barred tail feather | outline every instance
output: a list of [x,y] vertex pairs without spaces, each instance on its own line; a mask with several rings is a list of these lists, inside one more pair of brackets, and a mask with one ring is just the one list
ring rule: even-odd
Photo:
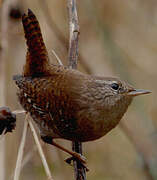
[[43,40],[41,32],[39,23],[36,17],[30,9],[28,11],[28,15],[24,14],[23,13],[22,20],[22,21],[24,29],[26,41],[28,47],[26,59],[26,63],[24,67],[24,73],[23,71],[24,76],[38,76],[46,74],[47,69],[46,68],[47,64],[48,66],[48,54]]

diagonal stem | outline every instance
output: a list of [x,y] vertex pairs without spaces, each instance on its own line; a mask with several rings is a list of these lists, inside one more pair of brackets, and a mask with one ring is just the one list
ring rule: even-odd
[[43,165],[45,169],[46,175],[47,173],[48,180],[53,180],[51,173],[51,172],[47,163],[43,150],[40,143],[36,132],[32,122],[30,118],[29,117],[28,122],[29,126],[31,130],[36,144],[39,152],[39,154],[41,158]]
[[14,180],[19,180],[21,169],[22,160],[23,156],[25,141],[26,141],[26,137],[28,125],[27,118],[28,120],[28,115],[27,113],[24,121],[24,127],[21,141],[18,153],[16,164],[15,172],[14,176]]

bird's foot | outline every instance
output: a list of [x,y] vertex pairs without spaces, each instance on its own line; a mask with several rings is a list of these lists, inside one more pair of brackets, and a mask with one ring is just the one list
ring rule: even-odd
[[86,168],[86,171],[90,171],[89,170],[86,166],[85,163],[86,165],[86,158],[82,155],[76,152],[71,151],[58,144],[53,141],[52,137],[46,136],[41,136],[42,140],[47,143],[53,145],[67,153],[73,156],[69,158],[64,161],[71,165],[72,163],[70,162],[75,161],[76,161],[80,163],[82,166],[82,167]]
[[69,158],[65,159],[65,162],[71,165],[72,165],[72,161],[76,161],[80,163],[82,167],[86,169],[86,171],[89,171],[88,167],[84,164],[86,164],[86,158],[82,155],[78,153],[74,152],[73,156]]

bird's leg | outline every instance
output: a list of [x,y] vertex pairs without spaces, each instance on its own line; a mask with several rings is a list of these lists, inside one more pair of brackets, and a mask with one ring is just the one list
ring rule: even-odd
[[[72,163],[71,162],[75,160],[75,161],[79,161],[78,160],[76,157],[72,156],[73,157],[70,157],[66,159],[65,158],[65,162],[71,165]],[[84,168],[85,168],[87,172],[89,171],[88,167],[84,164],[81,162],[80,162],[83,167]],[[78,154],[79,154],[79,153],[78,152]],[[82,155],[81,156],[82,158]],[[84,157],[84,156],[83,155],[83,157]]]
[[46,136],[42,136],[44,137],[41,137],[43,141],[47,143],[55,146],[56,147],[69,154],[72,155],[72,158],[69,158],[65,161],[68,163],[72,162],[70,161],[74,159],[75,159],[80,161],[82,164],[86,164],[86,158],[80,154],[76,152],[71,151],[58,144],[55,142],[54,141],[52,137]]

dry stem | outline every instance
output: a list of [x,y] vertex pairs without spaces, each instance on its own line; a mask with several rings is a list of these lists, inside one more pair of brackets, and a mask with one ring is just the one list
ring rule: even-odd
[[[31,119],[28,118],[27,115],[30,115],[28,114],[27,113],[25,120],[26,123],[28,121],[29,126],[32,132],[32,134],[34,138],[37,148],[39,152],[39,154],[41,158],[43,165],[45,169],[46,174],[48,178],[48,180],[55,180],[52,177],[51,173],[49,168],[43,151],[38,137],[35,129],[31,120]],[[14,180],[18,180],[19,178],[20,170],[22,167],[22,162],[23,150],[25,142],[25,140],[26,136],[24,136],[26,132],[25,133],[25,128],[24,127],[23,137],[21,141],[20,149],[18,155],[17,166],[15,171],[16,177],[15,175]],[[26,111],[24,110],[16,110],[12,112],[16,114],[26,113]],[[27,125],[23,126],[25,127]]]
[[69,43],[69,67],[75,69],[77,68],[78,52],[78,46],[79,30],[78,19],[76,5],[76,0],[67,0],[69,15],[69,30],[70,34]]
[[52,48],[52,52],[56,59],[59,65],[63,65],[62,61],[60,59],[54,50]]
[[14,180],[19,180],[21,169],[22,159],[23,157],[24,147],[26,139],[27,130],[28,126],[28,120],[27,122],[28,116],[28,115],[27,113],[24,121],[24,126],[23,133],[20,145],[18,154],[17,159],[15,171],[14,178]]
[[38,149],[39,153],[40,156],[46,172],[46,174],[49,180],[53,180],[51,173],[46,160],[45,156],[43,151],[38,137],[32,122],[31,119],[28,119],[28,122],[34,138],[36,144]]
[[[67,0],[67,4],[69,15],[69,30],[70,34],[69,43],[69,57],[68,61],[69,63],[69,67],[75,69],[77,68],[78,52],[78,46],[79,32],[79,28],[77,12],[76,4],[76,0]],[[75,178],[77,180],[85,180],[86,178],[86,171],[84,167],[80,164],[80,162],[74,160]],[[72,142],[72,147],[73,151],[77,152],[78,153],[82,154],[82,143],[80,142]]]

